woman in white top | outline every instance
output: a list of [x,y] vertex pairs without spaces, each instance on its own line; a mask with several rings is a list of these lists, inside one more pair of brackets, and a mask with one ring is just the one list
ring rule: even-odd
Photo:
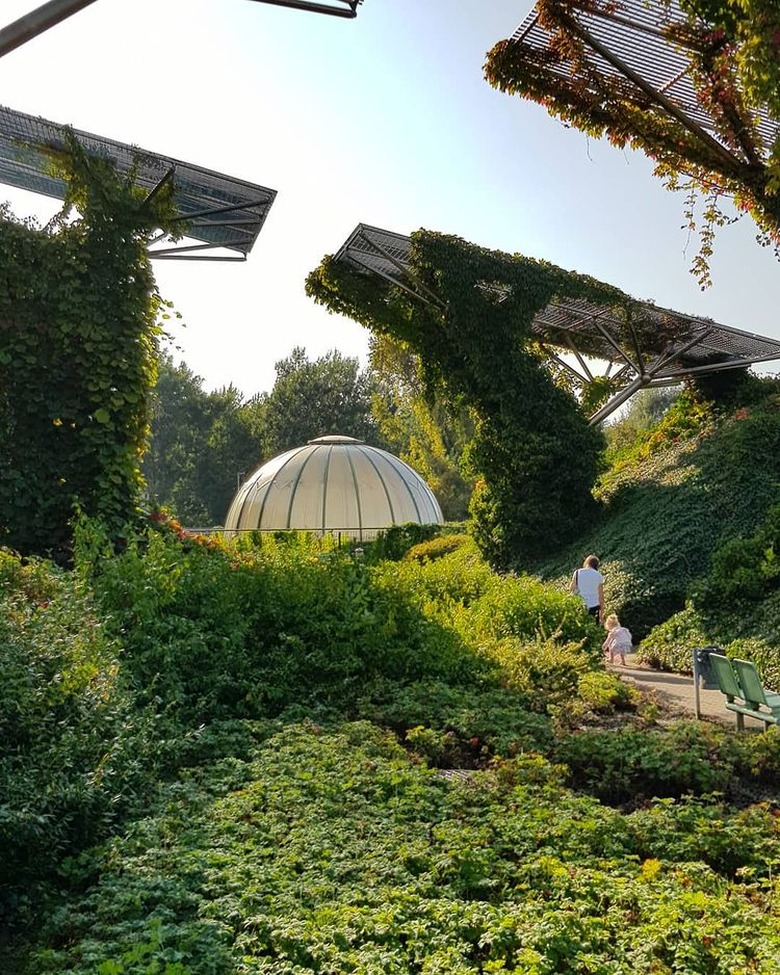
[[599,560],[595,555],[588,555],[583,562],[583,566],[575,571],[572,577],[570,589],[581,596],[590,614],[594,616],[597,623],[600,623],[604,607],[604,595],[603,591],[604,577],[598,570]]

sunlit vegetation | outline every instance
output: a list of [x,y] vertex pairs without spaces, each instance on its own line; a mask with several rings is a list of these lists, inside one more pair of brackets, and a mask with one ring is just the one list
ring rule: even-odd
[[775,805],[780,778],[780,735],[738,736],[724,727],[673,721],[602,668],[599,632],[576,597],[529,576],[500,576],[488,567],[469,536],[404,533],[361,555],[302,534],[225,546],[164,518],[150,523],[117,554],[100,524],[83,520],[77,532],[73,571],[2,554],[0,833],[5,867],[0,882],[4,971],[34,975],[380,972],[695,972],[772,971],[779,951],[776,879],[780,852]]

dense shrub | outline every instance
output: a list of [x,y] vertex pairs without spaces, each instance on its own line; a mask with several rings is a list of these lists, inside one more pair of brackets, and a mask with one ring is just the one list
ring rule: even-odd
[[150,744],[150,720],[136,708],[131,694],[121,678],[118,646],[108,635],[89,595],[74,577],[43,562],[21,563],[13,554],[0,551],[0,848],[4,867],[0,873],[0,917],[11,905],[24,906],[21,886],[51,875],[61,857],[92,845],[107,834],[118,821],[143,800],[154,779],[159,755]]
[[500,579],[481,596],[471,607],[465,627],[478,640],[502,640],[506,638],[533,639],[537,637],[565,642],[577,641],[587,637],[588,646],[594,651],[601,641],[602,633],[586,610],[581,599],[567,592],[563,592],[530,576],[508,576]]
[[653,629],[643,640],[637,652],[638,661],[665,670],[683,672],[690,671],[692,666],[692,655],[695,648],[711,645],[712,641],[706,632],[704,624],[696,610],[689,603],[683,610],[673,615]]
[[679,722],[662,731],[634,730],[630,729],[585,731],[570,736],[559,742],[555,750],[557,760],[566,763],[570,770],[569,782],[610,804],[635,803],[648,798],[678,797],[687,794],[699,795],[724,790],[739,764],[740,753],[733,737],[708,724]]
[[349,707],[366,682],[380,676],[402,681],[427,677],[474,678],[486,668],[452,631],[424,615],[406,590],[389,582],[386,574],[337,550],[318,554],[301,545],[264,540],[262,548],[207,546],[152,528],[113,559],[100,558],[100,539],[78,536],[77,563],[89,576],[111,631],[124,643],[127,663],[143,700],[157,700],[189,726],[212,720],[239,717],[257,718],[278,713],[289,705],[303,700]]
[[395,561],[404,558],[409,550],[416,546],[435,539],[443,529],[437,525],[421,525],[414,523],[408,523],[403,525],[395,525],[380,532],[374,541],[361,543],[366,561],[376,563],[387,560]]
[[451,622],[453,612],[469,607],[484,594],[499,584],[499,577],[489,568],[472,541],[459,546],[454,551],[434,560],[421,563],[409,560],[377,566],[376,577],[382,584],[408,594],[421,609],[435,618]]
[[402,685],[386,681],[373,685],[359,703],[357,712],[360,717],[394,730],[401,740],[407,740],[408,729],[423,727],[443,736],[443,743],[453,753],[460,749],[460,755],[450,754],[450,765],[457,766],[483,761],[488,756],[508,756],[521,751],[548,751],[552,743],[550,719],[535,711],[533,697],[499,686],[455,686],[441,682],[417,682]]
[[473,545],[473,540],[471,536],[463,534],[452,534],[450,535],[443,535],[418,544],[409,549],[404,556],[404,560],[422,563],[431,561],[456,551],[465,546]]

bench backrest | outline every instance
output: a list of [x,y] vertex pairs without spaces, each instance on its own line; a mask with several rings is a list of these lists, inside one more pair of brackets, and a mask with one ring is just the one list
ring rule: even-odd
[[767,705],[767,703],[762,683],[754,664],[748,661],[737,659],[733,659],[733,665],[735,670],[741,687],[744,698],[751,703]]
[[720,690],[725,695],[730,699],[737,697],[742,698],[745,696],[739,683],[730,659],[724,655],[709,653],[709,660]]

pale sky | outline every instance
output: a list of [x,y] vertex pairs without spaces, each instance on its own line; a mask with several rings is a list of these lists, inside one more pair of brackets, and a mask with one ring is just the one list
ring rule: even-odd
[[[174,326],[175,352],[212,389],[232,383],[247,396],[272,388],[275,363],[299,344],[313,360],[333,349],[365,361],[369,335],[361,326],[316,307],[304,294],[304,279],[326,253],[334,253],[359,221],[407,234],[421,227],[458,235],[479,245],[543,259],[616,285],[638,298],[780,339],[780,266],[769,250],[758,247],[749,217],[719,233],[713,265],[714,286],[703,293],[688,270],[697,245],[683,230],[683,196],[662,189],[644,156],[624,153],[568,129],[536,105],[494,91],[482,78],[485,54],[495,42],[511,34],[532,7],[532,0],[364,0],[355,20],[344,20],[243,0],[97,0],[91,6],[0,59],[0,104],[272,188],[279,194],[246,263],[155,262],[159,290],[182,314],[186,327]],[[0,185],[0,199],[8,199],[17,213],[48,215],[55,207]],[[0,27],[33,10],[43,0],[3,0]],[[762,370],[780,372],[780,362]]]

